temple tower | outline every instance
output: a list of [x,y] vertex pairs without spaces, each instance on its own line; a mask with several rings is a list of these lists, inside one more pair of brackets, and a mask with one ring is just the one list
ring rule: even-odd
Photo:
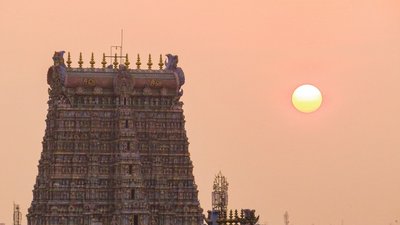
[[48,111],[42,152],[38,168],[38,175],[34,186],[32,203],[27,216],[29,225],[89,225],[93,224],[126,225],[203,225],[203,217],[198,198],[198,193],[193,174],[193,165],[189,155],[181,97],[183,92],[181,87],[184,83],[184,75],[182,69],[177,66],[177,56],[168,55],[165,68],[160,55],[159,69],[152,69],[151,55],[147,63],[148,69],[142,69],[139,55],[134,69],[130,69],[127,55],[124,64],[119,65],[116,57],[109,67],[104,55],[101,68],[95,68],[95,62],[92,55],[89,68],[83,68],[83,58],[80,54],[77,68],[72,68],[69,54],[65,65],[63,52],[56,52],[53,57],[54,65],[50,67],[47,76],[49,91]]

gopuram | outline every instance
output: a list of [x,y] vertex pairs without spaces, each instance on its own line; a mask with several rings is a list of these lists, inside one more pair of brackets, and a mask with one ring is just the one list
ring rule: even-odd
[[185,119],[180,98],[183,93],[181,88],[185,81],[184,72],[177,66],[178,56],[169,55],[165,63],[161,57],[157,69],[153,69],[153,63],[150,55],[145,69],[141,68],[141,62],[138,55],[134,68],[130,68],[129,55],[109,59],[104,56],[98,69],[92,53],[88,68],[84,68],[81,54],[76,68],[72,68],[70,54],[64,62],[64,52],[56,52],[53,57],[54,64],[48,69],[47,78],[49,89],[48,111],[42,151],[38,167],[38,173],[33,191],[33,199],[27,215],[28,225],[174,225],[202,225],[204,220],[198,197],[198,193],[193,174],[193,166],[188,150],[188,140],[185,129]]

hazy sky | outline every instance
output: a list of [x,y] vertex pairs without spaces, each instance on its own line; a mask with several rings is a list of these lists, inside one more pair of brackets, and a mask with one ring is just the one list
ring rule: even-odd
[[[400,216],[400,0],[318,0],[190,1],[186,0],[150,1],[100,1],[56,0],[22,1],[0,0],[0,84],[2,109],[0,113],[0,222],[12,223],[12,201],[20,203],[24,213],[23,224],[26,223],[26,211],[30,204],[44,132],[48,97],[46,79],[47,68],[52,64],[52,55],[55,50],[71,51],[75,67],[81,51],[87,67],[91,51],[94,52],[99,66],[101,52],[108,52],[111,45],[119,44],[120,28],[124,29],[124,50],[132,56],[139,53],[145,58],[148,53],[157,54],[175,53],[180,56],[180,64],[186,75],[183,100],[191,155],[202,208],[211,209],[210,196],[214,175],[220,170],[226,175],[230,184],[229,200],[230,208],[255,208],[261,216],[261,222],[270,225],[283,225],[283,212],[288,211],[292,225],[339,225],[343,219],[344,225],[395,225]],[[303,114],[294,110],[290,101],[291,92],[302,83],[312,83],[321,89],[324,99],[321,109],[314,114]]]

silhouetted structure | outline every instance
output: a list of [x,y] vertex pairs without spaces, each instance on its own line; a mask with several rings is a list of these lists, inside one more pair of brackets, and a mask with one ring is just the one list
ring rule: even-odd
[[13,225],[21,225],[22,221],[22,212],[21,214],[19,205],[14,203],[13,206]]
[[284,215],[284,223],[285,225],[289,225],[289,215],[287,211],[286,211]]
[[208,215],[205,222],[209,225],[256,225],[260,217],[255,215],[255,210],[248,209],[244,209],[240,210],[240,216],[238,210],[229,210],[229,214],[227,209],[228,205],[228,187],[229,185],[225,176],[224,177],[220,171],[215,178],[213,186],[212,199],[212,210],[208,211]]

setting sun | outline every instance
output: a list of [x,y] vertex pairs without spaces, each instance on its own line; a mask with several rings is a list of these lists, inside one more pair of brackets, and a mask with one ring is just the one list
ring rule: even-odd
[[318,110],[321,105],[322,101],[322,97],[321,93],[318,88],[314,86],[309,84],[299,86],[293,93],[292,96],[292,103],[297,110],[304,113],[310,113],[315,111]]

